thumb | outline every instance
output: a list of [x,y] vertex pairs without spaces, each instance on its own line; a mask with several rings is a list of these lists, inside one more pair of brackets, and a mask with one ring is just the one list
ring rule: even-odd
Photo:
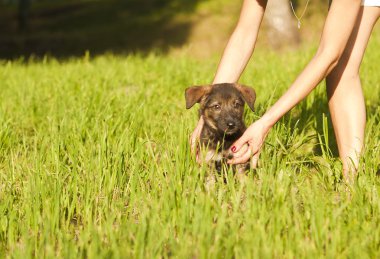
[[248,140],[248,138],[244,133],[239,139],[232,144],[230,150],[234,153],[238,152],[242,147]]

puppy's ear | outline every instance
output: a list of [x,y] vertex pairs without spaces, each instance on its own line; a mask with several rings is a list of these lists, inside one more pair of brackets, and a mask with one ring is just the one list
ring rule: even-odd
[[196,103],[200,102],[202,97],[206,94],[211,90],[211,86],[209,85],[205,85],[207,86],[194,86],[190,87],[185,90],[186,108],[189,109]]
[[238,89],[242,96],[244,100],[250,108],[253,112],[254,110],[254,105],[256,98],[256,94],[254,89],[250,87],[242,85],[236,84],[235,83],[235,87]]

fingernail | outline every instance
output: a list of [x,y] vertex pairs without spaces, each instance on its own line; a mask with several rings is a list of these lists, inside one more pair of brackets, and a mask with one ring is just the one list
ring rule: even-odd
[[236,151],[236,147],[234,145],[231,149],[232,152],[235,152]]

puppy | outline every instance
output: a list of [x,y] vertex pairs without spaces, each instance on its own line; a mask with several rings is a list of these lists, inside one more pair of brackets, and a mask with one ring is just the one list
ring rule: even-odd
[[[220,172],[228,159],[233,157],[229,151],[231,145],[243,134],[246,129],[243,119],[244,107],[245,102],[253,112],[256,96],[255,91],[249,87],[237,84],[226,83],[218,84],[202,86],[196,86],[190,87],[185,90],[186,108],[189,109],[196,103],[200,103],[199,116],[202,116],[204,120],[204,125],[200,135],[200,144],[208,150],[206,156],[205,160],[209,163],[213,161],[215,169]],[[235,165],[232,167],[235,172],[242,173],[250,169],[250,161],[243,164]]]

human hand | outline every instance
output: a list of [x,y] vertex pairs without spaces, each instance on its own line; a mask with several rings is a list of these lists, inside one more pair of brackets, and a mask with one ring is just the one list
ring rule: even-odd
[[199,152],[197,144],[199,140],[200,136],[204,123],[203,117],[201,116],[196,127],[191,135],[189,140],[190,142],[191,153],[196,155],[196,160],[199,164],[200,163]]
[[249,126],[241,137],[232,145],[231,149],[231,153],[233,156],[233,158],[227,161],[229,164],[239,164],[247,162],[251,157],[251,168],[256,168],[257,166],[259,156],[262,146],[270,128],[264,121],[260,119]]

